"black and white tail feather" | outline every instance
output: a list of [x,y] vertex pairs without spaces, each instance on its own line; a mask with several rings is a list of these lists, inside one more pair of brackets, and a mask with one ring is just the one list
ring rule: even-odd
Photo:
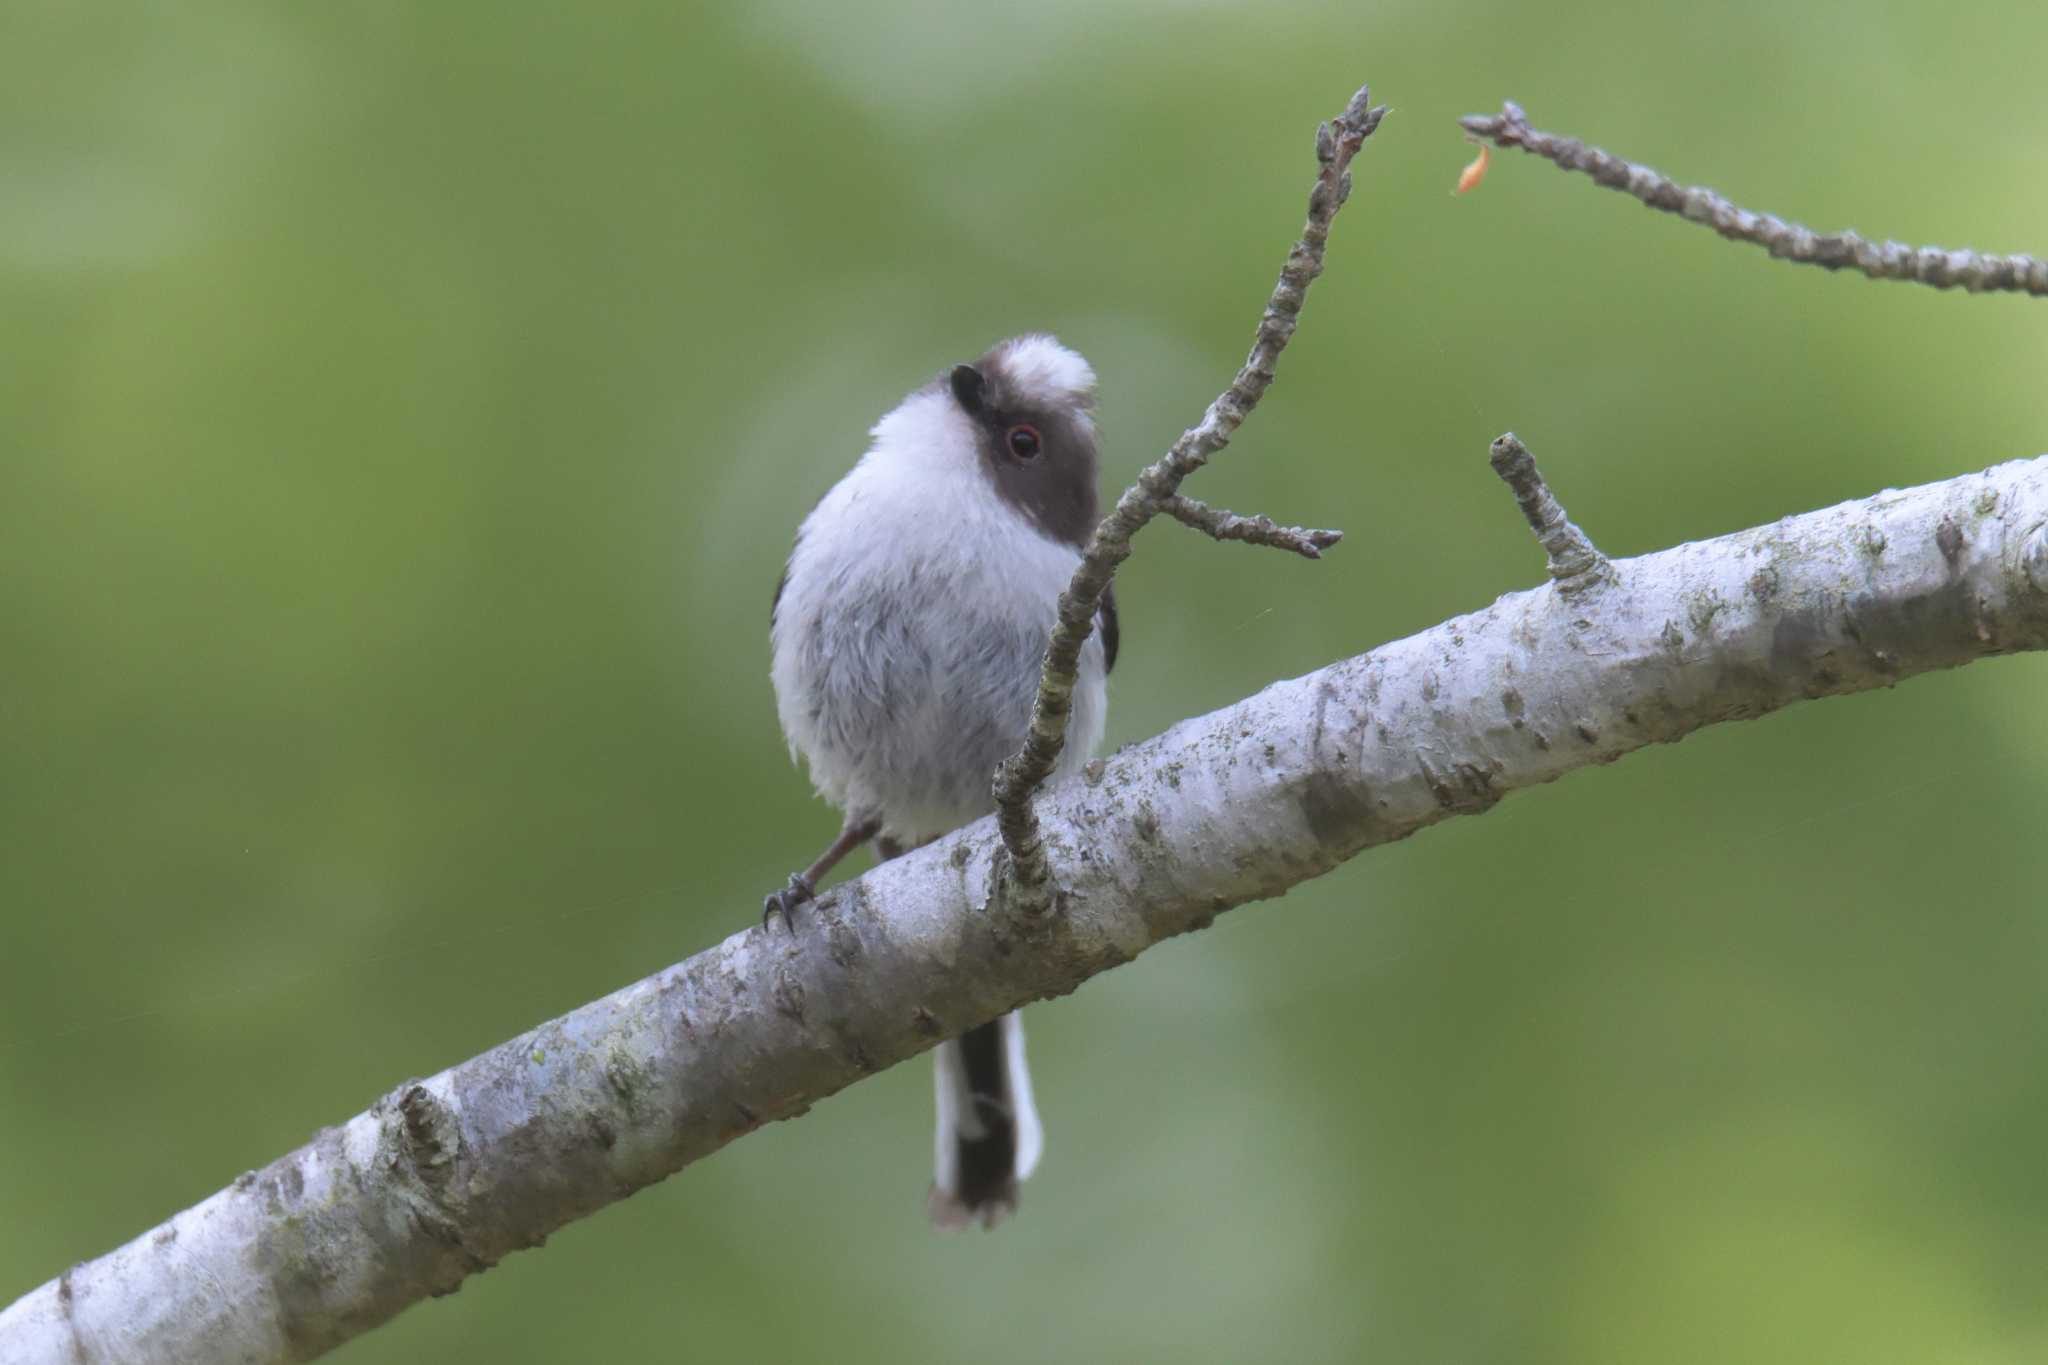
[[948,1229],[976,1224],[991,1229],[1017,1207],[1019,1183],[1033,1172],[1043,1152],[1043,1130],[1033,1099],[1020,1016],[1012,1012],[935,1049],[936,1134],[934,1180],[928,1201],[933,1225]]

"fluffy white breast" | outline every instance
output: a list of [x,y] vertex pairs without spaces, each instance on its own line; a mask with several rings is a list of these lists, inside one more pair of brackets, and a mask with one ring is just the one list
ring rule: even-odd
[[[1052,618],[1055,600],[1081,559],[1078,552],[1047,537],[996,495],[982,466],[972,423],[943,391],[919,391],[872,428],[873,446],[804,521],[791,562],[791,589],[802,576],[813,591],[858,578],[871,590],[901,589],[907,600],[921,600],[941,586],[928,581],[933,575],[963,590],[973,586],[991,595],[975,597],[975,605]],[[829,578],[805,571],[824,568]]]
[[[982,466],[975,429],[942,387],[916,392],[875,426],[869,452],[826,496],[803,524],[773,621],[773,679],[783,731],[808,764],[818,792],[845,811],[878,814],[899,837],[925,838],[955,827],[989,810],[988,783],[995,764],[1022,741],[1056,601],[1080,560],[1077,550],[1048,538],[996,494]],[[1064,768],[1085,761],[1101,737],[1106,712],[1101,644],[1092,638],[1084,653]]]

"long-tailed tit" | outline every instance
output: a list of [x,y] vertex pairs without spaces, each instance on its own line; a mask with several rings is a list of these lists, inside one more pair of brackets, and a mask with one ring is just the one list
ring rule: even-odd
[[[772,675],[781,726],[821,795],[844,813],[843,830],[819,858],[764,903],[764,924],[779,916],[789,925],[818,882],[843,856],[872,839],[885,860],[990,812],[992,772],[1025,738],[1058,595],[1071,578],[1098,514],[1094,376],[1085,360],[1047,335],[1026,335],[1006,341],[913,392],[874,426],[868,451],[804,520],[775,595],[771,617]],[[992,1225],[1016,1206],[1018,1182],[1030,1174],[1044,1147],[1017,1016],[1013,1013],[936,1048],[936,1170],[928,1206],[938,1226]],[[1082,652],[1061,773],[1086,761],[1104,731],[1107,677],[1120,639],[1114,599],[1105,595],[1096,631]]]

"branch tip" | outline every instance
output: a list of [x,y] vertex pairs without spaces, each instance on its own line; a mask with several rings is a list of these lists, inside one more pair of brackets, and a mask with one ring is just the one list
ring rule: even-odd
[[1491,442],[1489,463],[1513,493],[1529,525],[1546,554],[1548,572],[1561,591],[1574,592],[1612,578],[1612,566],[1578,527],[1569,521],[1564,509],[1549,489],[1526,446],[1510,431]]
[[1264,515],[1245,516],[1175,493],[1161,502],[1160,510],[1189,527],[1204,533],[1219,541],[1232,541],[1287,550],[1311,560],[1320,560],[1322,551],[1342,541],[1343,532],[1339,530],[1280,526]]
[[1351,143],[1353,149],[1374,132],[1389,111],[1387,106],[1371,105],[1370,84],[1360,87],[1353,95],[1342,113],[1333,121],[1343,132],[1345,139]]

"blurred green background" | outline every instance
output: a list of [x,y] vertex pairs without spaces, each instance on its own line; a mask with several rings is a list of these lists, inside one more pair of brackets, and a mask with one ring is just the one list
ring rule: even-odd
[[[1194,417],[1235,366],[1306,200],[1312,129],[1366,77],[1392,106],[1271,399],[1195,492],[1351,535],[1320,567],[1154,530],[1119,580],[1126,627],[1109,737],[1119,743],[1538,581],[1541,558],[1485,462],[1488,439],[1512,426],[1605,549],[1632,554],[2048,449],[2048,307],[1795,270],[1515,155],[1460,200],[1458,114],[1521,99],[1534,118],[1812,225],[1992,250],[2048,250],[2039,4],[1039,4],[83,5],[13,0],[0,20],[0,1302],[134,1235],[378,1097],[723,937],[835,827],[786,758],[766,678],[766,604],[791,530],[902,391],[1007,333],[1053,329],[1102,374],[1107,481],[1118,485]],[[342,1350],[342,1361],[949,1360],[2022,1361],[2048,1353],[2048,909],[2048,660],[2022,657],[1719,730],[1456,821],[1163,949],[1029,1016],[1050,1151],[1019,1218],[992,1236],[928,1231],[929,1075],[902,1066],[574,1228]]]

